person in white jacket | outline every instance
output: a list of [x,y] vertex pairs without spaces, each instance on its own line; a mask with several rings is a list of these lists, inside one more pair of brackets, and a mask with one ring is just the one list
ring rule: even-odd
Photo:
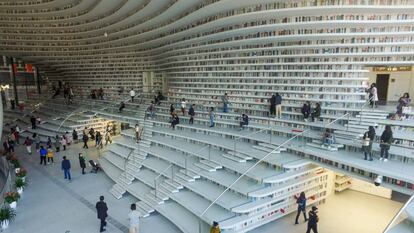
[[135,101],[134,100],[134,98],[136,94],[134,90],[133,89],[132,87],[130,92],[131,102]]

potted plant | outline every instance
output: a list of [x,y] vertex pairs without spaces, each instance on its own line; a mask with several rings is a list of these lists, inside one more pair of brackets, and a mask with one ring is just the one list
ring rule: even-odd
[[18,173],[20,169],[20,163],[18,159],[16,158],[18,157],[12,156],[10,160],[10,163],[14,166],[16,174],[17,173]]
[[25,181],[25,180],[27,174],[27,170],[24,168],[22,167],[18,170],[20,171],[16,173],[16,176],[24,181]]
[[0,209],[0,225],[2,230],[7,229],[9,225],[9,222],[13,220],[15,218],[16,214],[14,210],[8,207],[4,207]]
[[15,186],[19,195],[22,195],[24,187],[28,186],[27,185],[27,184],[23,179],[19,178],[15,180]]
[[16,209],[17,205],[17,202],[20,197],[19,193],[17,192],[7,192],[5,196],[5,202],[9,204],[10,208],[15,209]]

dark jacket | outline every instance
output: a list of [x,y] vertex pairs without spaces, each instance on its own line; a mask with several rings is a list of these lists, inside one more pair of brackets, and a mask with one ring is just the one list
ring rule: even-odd
[[270,104],[272,105],[276,105],[276,97],[274,96],[273,95],[270,99]]
[[78,135],[76,131],[73,131],[72,134],[72,139],[74,140],[78,140]]
[[108,209],[106,203],[102,201],[100,201],[96,203],[97,215],[98,219],[104,219],[108,216],[107,213]]
[[82,138],[85,143],[86,140],[86,143],[89,139],[89,138],[85,133]]
[[308,104],[304,104],[301,110],[302,114],[306,116],[309,116],[310,114],[310,110],[311,110],[309,105]]
[[83,156],[81,157],[79,157],[79,161],[81,169],[82,168],[86,168],[85,159]]
[[393,141],[393,136],[392,131],[384,131],[381,136],[381,147],[387,148],[389,149],[391,145],[391,144]]
[[301,210],[305,210],[306,206],[306,200],[307,202],[306,198],[298,198],[296,202],[298,205],[298,209]]
[[242,119],[244,125],[248,125],[249,123],[249,119],[247,115],[244,115]]
[[190,116],[194,116],[195,115],[195,111],[193,107],[191,106],[188,113]]
[[67,170],[71,168],[71,165],[69,160],[65,159],[66,160],[63,160],[61,164],[61,168],[64,170]]
[[275,101],[275,105],[280,105],[282,102],[282,98],[279,94],[277,97],[276,95]]
[[318,105],[313,111],[312,113],[313,117],[320,117],[321,111],[321,109]]
[[319,216],[318,218],[317,213],[311,210],[310,212],[309,210],[309,214],[308,225],[315,226],[313,225],[317,225],[318,220],[319,222]]

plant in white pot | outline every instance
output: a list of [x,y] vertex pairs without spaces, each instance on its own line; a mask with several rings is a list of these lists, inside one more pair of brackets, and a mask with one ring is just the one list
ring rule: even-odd
[[27,170],[24,168],[22,167],[18,170],[20,171],[16,173],[16,177],[17,177],[23,180],[24,182],[27,174]]
[[5,196],[5,202],[9,204],[10,208],[15,209],[16,209],[17,205],[17,202],[20,197],[19,193],[17,192],[7,192]]
[[27,184],[23,179],[19,178],[15,180],[15,185],[16,189],[20,196],[22,195],[23,191],[23,190],[27,185]]
[[16,156],[12,156],[10,159],[10,163],[14,166],[15,170],[16,175],[20,170],[20,163]]
[[9,225],[9,222],[13,220],[14,219],[16,215],[15,211],[11,208],[7,207],[4,207],[0,209],[0,225],[2,230],[7,229]]

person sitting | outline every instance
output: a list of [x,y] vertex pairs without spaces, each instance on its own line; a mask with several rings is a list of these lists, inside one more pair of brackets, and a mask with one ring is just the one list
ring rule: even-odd
[[321,113],[321,108],[319,103],[316,103],[316,106],[311,113],[311,117],[313,122],[320,117]]
[[411,101],[409,94],[410,93],[404,93],[404,95],[403,96],[399,98],[398,103],[396,114],[400,117],[404,115],[404,108],[408,107]]
[[122,101],[121,101],[119,109],[119,113],[123,113],[122,112],[125,107],[125,103]]
[[241,117],[240,118],[240,130],[242,130],[245,125],[246,127],[249,123],[249,119],[247,115],[243,113]]
[[336,143],[335,142],[335,140],[334,135],[332,130],[328,129],[326,129],[324,134],[323,137],[323,143],[329,147],[327,148],[331,148],[332,144]]
[[301,112],[304,118],[304,122],[305,120],[307,123],[310,114],[311,114],[310,102],[308,101],[304,103],[302,107]]
[[171,125],[172,128],[175,129],[175,127],[178,123],[179,125],[179,119],[178,115],[174,112],[172,116]]

